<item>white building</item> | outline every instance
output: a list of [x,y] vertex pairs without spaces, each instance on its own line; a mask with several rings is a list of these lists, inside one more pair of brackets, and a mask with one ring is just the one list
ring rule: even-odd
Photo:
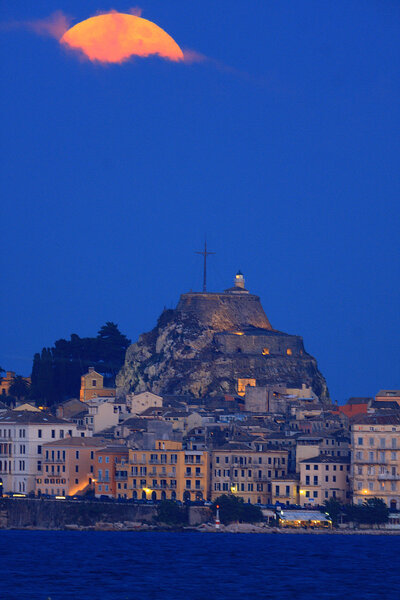
[[20,410],[10,410],[0,416],[0,484],[2,484],[3,492],[26,493],[34,492],[36,476],[41,475],[43,471],[43,456],[42,447],[45,443],[71,436],[77,436],[77,426],[73,423],[60,419],[42,411]]
[[86,428],[89,432],[88,435],[94,434],[111,427],[118,425],[119,419],[119,412],[118,407],[114,403],[114,399],[110,399],[110,401],[98,401],[94,399],[86,402],[88,413],[84,418]]

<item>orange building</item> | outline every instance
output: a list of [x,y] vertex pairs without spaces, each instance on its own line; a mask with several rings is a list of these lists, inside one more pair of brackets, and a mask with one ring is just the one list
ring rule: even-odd
[[[117,491],[116,468],[122,468],[128,463],[129,451],[127,447],[120,444],[109,445],[97,451],[95,458],[96,462],[95,473],[95,497],[106,496],[113,498],[117,496]],[[126,479],[122,484],[127,484]],[[121,478],[117,481],[121,484]]]
[[82,495],[93,489],[93,485],[95,466],[95,451],[104,446],[108,443],[104,439],[88,437],[68,437],[57,441],[47,443],[42,446],[42,473],[37,477],[35,489],[37,495],[47,494],[67,496]]
[[84,402],[98,397],[116,397],[116,388],[104,388],[104,377],[100,374],[95,371],[93,367],[89,367],[88,373],[87,373],[81,377],[80,400]]

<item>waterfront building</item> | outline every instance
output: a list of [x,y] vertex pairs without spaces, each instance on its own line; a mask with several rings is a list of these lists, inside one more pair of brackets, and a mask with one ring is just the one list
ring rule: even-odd
[[287,476],[288,460],[288,451],[277,447],[268,449],[266,444],[262,445],[262,449],[254,450],[247,444],[239,442],[233,442],[211,452],[211,501],[223,494],[234,494],[249,503],[269,504],[272,500],[272,479]]
[[321,455],[303,460],[300,464],[300,505],[321,505],[327,500],[334,498],[343,504],[350,502],[350,458],[343,456],[334,456],[319,454]]
[[[163,500],[167,499],[185,501],[205,500],[209,498],[209,455],[207,451],[183,449],[182,442],[169,440],[157,440],[153,450],[145,450],[129,449],[129,465],[123,464],[117,465],[117,497],[154,500]],[[127,488],[122,487],[127,482]]]
[[42,473],[36,479],[36,495],[44,494],[68,496],[82,495],[95,488],[93,483],[95,468],[95,451],[104,446],[108,443],[103,439],[94,437],[68,437],[42,445],[42,451],[43,460]]
[[96,497],[107,496],[111,498],[120,497],[125,497],[123,494],[127,492],[127,479],[122,477],[118,479],[118,483],[122,483],[122,491],[120,487],[120,496],[117,496],[117,472],[120,467],[126,472],[126,465],[128,460],[129,454],[128,448],[121,444],[110,444],[105,447],[95,452],[95,493]]
[[351,456],[352,460],[351,468],[353,485],[352,494],[354,503],[362,503],[366,498],[375,497],[381,498],[391,510],[400,509],[400,418],[397,414],[389,415],[374,414],[358,418],[351,426],[352,452]]
[[321,454],[330,456],[345,457],[350,457],[350,436],[343,431],[335,431],[337,432],[327,433],[308,434],[297,436],[296,443],[296,472],[300,472],[300,463],[306,459],[315,457]]
[[35,492],[36,479],[43,474],[43,445],[49,442],[75,435],[77,435],[77,426],[70,422],[57,418],[46,412],[38,410],[10,410],[0,416],[0,483],[3,487],[4,492],[26,493]]

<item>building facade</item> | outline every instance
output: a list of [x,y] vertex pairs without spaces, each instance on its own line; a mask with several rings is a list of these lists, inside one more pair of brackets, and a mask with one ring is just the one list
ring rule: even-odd
[[105,439],[88,437],[69,437],[49,443],[43,445],[42,450],[43,459],[42,474],[36,478],[36,494],[40,496],[44,494],[68,496],[82,495],[94,489],[95,455],[96,450],[106,445]]
[[346,457],[325,455],[321,455],[303,460],[300,464],[300,500],[299,502],[301,506],[312,505],[321,506],[326,501],[332,498],[337,499],[341,504],[350,503],[350,458]]
[[232,443],[211,452],[211,501],[224,494],[233,494],[249,503],[270,504],[272,500],[272,478],[287,476],[288,456],[288,451],[281,449],[266,449],[259,451],[253,450],[243,444]]
[[0,415],[0,478],[4,492],[10,492],[27,494],[35,491],[37,478],[43,474],[43,445],[49,442],[65,438],[69,436],[77,435],[77,428],[75,424],[60,419],[42,411],[24,411],[12,410]]
[[[128,448],[120,444],[109,445],[96,451],[95,456],[95,493],[96,497],[106,496],[112,498],[117,497],[117,474],[119,467],[125,467],[128,460],[129,454]],[[118,483],[128,483],[119,478]],[[126,497],[122,495],[119,497]]]
[[400,509],[400,417],[396,415],[370,415],[358,419],[351,427],[352,449],[352,465],[351,463],[353,485],[352,494],[354,503],[362,503],[366,498],[373,497],[381,498],[391,510]]
[[[209,453],[201,450],[184,450],[181,442],[168,440],[157,440],[153,450],[129,450],[129,465],[117,465],[117,482],[121,484],[120,489],[117,484],[117,496],[135,499],[160,500],[175,500],[186,501],[205,500],[209,498]],[[127,489],[122,488],[126,478]]]

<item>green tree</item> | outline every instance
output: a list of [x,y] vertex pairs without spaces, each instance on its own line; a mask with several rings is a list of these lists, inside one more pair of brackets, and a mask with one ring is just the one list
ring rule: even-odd
[[366,499],[361,505],[351,505],[344,507],[344,508],[349,520],[357,523],[370,524],[385,524],[388,520],[389,514],[389,510],[384,501],[376,497]]
[[21,398],[25,398],[29,395],[30,389],[29,383],[21,376],[18,375],[13,378],[12,384],[11,382],[8,392],[10,396],[17,398],[18,402],[20,402]]
[[79,393],[81,377],[92,366],[105,377],[105,386],[114,385],[116,375],[122,366],[125,358],[126,351],[131,341],[120,332],[117,325],[108,321],[99,331],[97,337],[90,337],[82,338],[74,333],[70,335],[70,340],[62,339],[57,340],[52,348],[44,348],[41,354],[35,353],[32,370],[32,386],[31,397],[38,402],[42,402],[49,406],[70,397],[77,397]]
[[187,510],[184,508],[179,506],[177,503],[170,500],[165,500],[160,502],[157,506],[157,514],[155,518],[156,522],[172,525],[183,525],[187,523]]
[[242,522],[259,522],[263,520],[262,512],[260,508],[254,505],[244,503],[242,498],[232,495],[222,495],[215,500],[212,506],[212,509],[215,515],[218,505],[219,509],[219,514],[221,522],[225,524],[237,521]]
[[342,507],[338,500],[332,497],[328,500],[324,500],[324,506],[326,511],[332,520],[333,526],[337,526],[339,519],[340,514],[342,511]]

